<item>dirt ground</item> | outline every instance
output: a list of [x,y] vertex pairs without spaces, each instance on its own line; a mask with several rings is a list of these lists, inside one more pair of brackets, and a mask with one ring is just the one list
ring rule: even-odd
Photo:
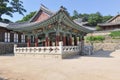
[[24,57],[8,56],[0,56],[0,80],[120,80],[120,52],[98,51],[97,53],[90,56],[80,56],[69,59],[62,59],[64,60],[56,59],[42,59],[34,57]]

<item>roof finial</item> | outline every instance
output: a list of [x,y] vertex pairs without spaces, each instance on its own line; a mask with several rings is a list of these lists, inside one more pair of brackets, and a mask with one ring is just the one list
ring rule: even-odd
[[65,7],[63,6],[60,7],[61,10],[65,10]]

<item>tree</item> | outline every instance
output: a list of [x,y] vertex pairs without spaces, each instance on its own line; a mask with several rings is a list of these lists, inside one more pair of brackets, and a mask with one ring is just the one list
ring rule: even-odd
[[78,19],[79,17],[79,13],[75,10],[74,10],[72,18],[74,21],[74,19]]
[[82,14],[81,15],[82,21],[84,22],[88,21],[89,15],[90,14],[84,14],[86,13]]
[[94,14],[90,14],[88,20],[90,26],[96,26],[98,24],[96,23],[101,23],[102,21],[102,15],[98,12]]
[[20,20],[16,22],[24,22],[29,20],[33,17],[36,12],[36,11],[32,12],[31,12]]
[[112,18],[112,16],[110,15],[106,16],[103,16],[102,22],[105,22]]
[[2,22],[3,18],[2,20],[2,15],[7,15],[11,17],[13,17],[13,13],[17,12],[22,15],[25,15],[22,13],[26,12],[26,11],[23,6],[23,4],[22,6],[23,2],[19,0],[0,0],[0,19]]

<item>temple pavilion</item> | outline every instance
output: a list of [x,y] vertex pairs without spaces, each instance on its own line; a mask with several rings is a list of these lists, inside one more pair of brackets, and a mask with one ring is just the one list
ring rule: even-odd
[[102,29],[100,30],[116,30],[114,29],[119,30],[120,28],[120,14],[119,14],[115,16],[110,19],[104,23],[101,23],[97,25]]
[[33,37],[32,39],[35,39],[35,45],[34,45],[35,47],[40,46],[58,46],[60,41],[62,41],[64,46],[66,46],[77,45],[79,41],[82,41],[83,40],[85,35],[90,32],[91,32],[91,31],[79,25],[73,21],[72,20],[68,14],[67,11],[63,10],[65,9],[61,7],[59,11],[55,12],[50,11],[48,8],[43,5],[42,4],[40,8],[36,13],[29,21],[22,23],[17,23],[9,24],[7,28],[11,30],[25,34],[27,37],[27,46],[30,47],[31,45],[31,36]]
[[[14,53],[22,53],[27,54],[25,53],[32,54],[51,54],[57,55],[56,54],[62,55],[60,54],[67,53],[64,56],[64,57],[69,55],[70,54],[75,54],[82,51],[82,47],[84,46],[84,36],[88,33],[92,32],[92,31],[78,24],[78,22],[73,21],[70,17],[67,11],[62,7],[61,7],[59,11],[55,12],[50,11],[48,8],[43,5],[42,4],[40,8],[36,13],[29,21],[22,23],[13,23],[8,25],[7,28],[8,29],[14,31],[12,32],[16,32],[24,34],[27,38],[27,47],[21,47],[15,46],[14,49]],[[34,42],[34,44],[32,43],[30,42]],[[65,47],[60,47],[63,46]],[[62,56],[63,58],[63,55]]]

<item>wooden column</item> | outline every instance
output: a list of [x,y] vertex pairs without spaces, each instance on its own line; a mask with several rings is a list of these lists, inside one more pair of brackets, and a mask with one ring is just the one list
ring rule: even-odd
[[46,33],[45,36],[45,46],[49,46],[49,42],[48,33]]
[[52,41],[50,39],[49,44],[51,47],[52,45]]
[[72,46],[72,34],[70,34],[69,39],[69,45]]
[[59,46],[60,35],[58,31],[56,34],[56,44],[54,45]]
[[63,39],[62,37],[63,42],[63,46],[66,46],[66,34],[63,34]]
[[30,46],[31,41],[30,40],[31,36],[29,34],[27,37],[27,47],[31,47]]
[[35,47],[38,47],[38,35],[35,35]]
[[77,36],[74,36],[74,46],[77,46]]
[[81,40],[81,36],[79,34],[79,39],[78,40],[80,45]]
[[43,40],[42,45],[45,46],[45,41],[44,42]]
[[83,51],[84,45],[84,36],[82,34],[81,39],[81,53]]
[[81,42],[81,36],[79,36],[79,42]]
[[82,36],[82,43],[84,47],[84,36]]

